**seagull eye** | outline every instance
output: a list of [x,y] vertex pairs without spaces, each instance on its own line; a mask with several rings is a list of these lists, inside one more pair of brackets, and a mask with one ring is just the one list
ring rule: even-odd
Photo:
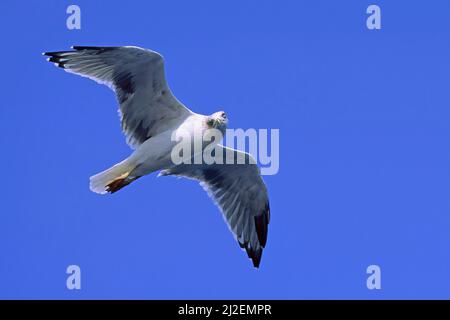
[[224,118],[227,118],[226,114],[224,112],[220,115]]

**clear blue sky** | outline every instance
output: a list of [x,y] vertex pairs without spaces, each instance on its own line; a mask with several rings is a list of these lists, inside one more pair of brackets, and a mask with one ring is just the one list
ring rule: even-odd
[[[0,2],[2,90],[0,138],[1,146],[0,298],[179,298],[270,298],[450,298],[450,100],[449,96],[450,52],[449,1],[142,1],[55,1]],[[120,130],[114,94],[107,88],[86,79],[63,72],[45,61],[42,51],[66,50],[72,45],[137,45],[161,52],[166,60],[168,82],[177,97],[194,111],[207,114],[223,109],[229,114],[231,128],[280,128],[280,172],[265,178],[270,194],[272,214],[268,242],[259,271],[254,269],[229,232],[217,208],[194,181],[148,176],[112,196],[100,196],[89,191],[89,176],[109,167],[131,153]],[[373,2],[382,8],[382,31],[369,31],[366,27],[366,7]],[[82,9],[82,30],[68,31],[65,25],[67,5],[77,3]],[[82,291],[66,290],[67,265],[78,264],[82,271]],[[382,269],[382,290],[366,289],[366,268],[375,263]]]

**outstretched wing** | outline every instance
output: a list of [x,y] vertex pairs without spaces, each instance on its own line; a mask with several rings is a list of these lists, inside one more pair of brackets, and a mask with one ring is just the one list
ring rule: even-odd
[[136,147],[152,136],[172,128],[183,121],[192,112],[180,103],[172,94],[165,80],[163,57],[156,52],[138,47],[99,47],[73,46],[74,51],[47,52],[43,54],[49,56],[49,61],[69,72],[90,78],[101,84],[105,84],[115,91],[120,105],[120,112],[122,128],[127,138],[127,142],[131,147]]
[[[220,208],[229,227],[241,247],[245,249],[254,266],[259,267],[263,249],[266,245],[270,213],[267,189],[260,175],[259,169],[251,155],[240,151],[218,145],[217,151],[223,155],[223,164],[181,164],[160,172],[160,175],[176,175],[198,180]],[[233,163],[229,164],[232,158]]]

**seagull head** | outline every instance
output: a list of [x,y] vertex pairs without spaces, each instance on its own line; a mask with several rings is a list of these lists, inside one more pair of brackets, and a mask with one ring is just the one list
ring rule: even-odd
[[217,129],[223,131],[226,129],[228,123],[228,119],[226,114],[224,111],[214,112],[211,116],[208,117],[207,122],[208,127]]

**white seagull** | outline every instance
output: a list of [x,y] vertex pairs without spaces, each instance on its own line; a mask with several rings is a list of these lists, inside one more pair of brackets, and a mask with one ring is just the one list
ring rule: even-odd
[[135,150],[128,158],[106,170],[90,178],[90,189],[98,194],[113,193],[141,177],[160,170],[160,175],[174,175],[198,180],[221,210],[227,224],[241,247],[245,249],[255,268],[259,268],[262,252],[266,244],[270,212],[267,190],[252,156],[246,153],[219,145],[224,158],[228,157],[246,159],[245,164],[236,163],[230,164],[226,162],[209,164],[174,164],[171,158],[171,152],[175,142],[171,138],[174,131],[181,129],[187,131],[217,129],[224,132],[228,122],[226,114],[220,111],[208,116],[194,113],[176,99],[166,83],[163,57],[157,52],[133,46],[112,47],[73,46],[71,51],[45,52],[44,55],[49,56],[48,60],[68,72],[87,77],[114,90],[118,100],[122,129],[127,139],[127,143]]

